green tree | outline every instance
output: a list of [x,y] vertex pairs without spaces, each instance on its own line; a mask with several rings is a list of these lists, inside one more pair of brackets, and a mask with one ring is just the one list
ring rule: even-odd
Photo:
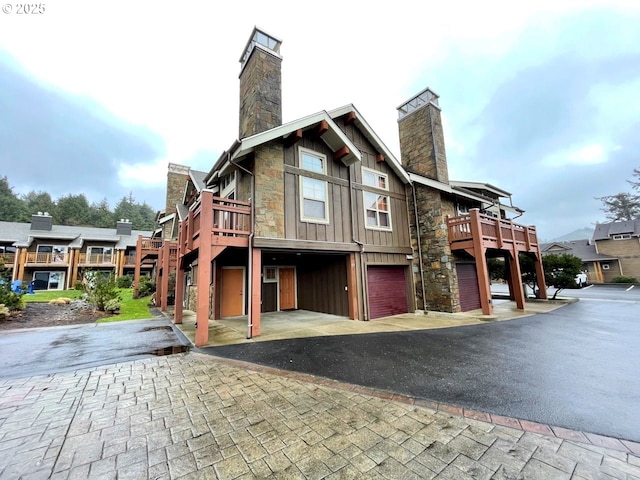
[[61,197],[57,201],[55,222],[62,225],[77,226],[88,225],[90,217],[90,208],[86,196],[83,194],[76,195],[71,194]]
[[24,203],[13,191],[6,176],[0,178],[0,221],[17,222],[21,222],[28,221],[29,216]]
[[114,217],[116,220],[123,219],[129,219],[134,229],[141,230],[152,230],[155,225],[155,213],[146,203],[140,204],[136,203],[131,193],[129,196],[125,196],[119,201],[114,210]]
[[[602,211],[604,211],[607,219],[613,221],[622,221],[631,220],[640,217],[640,194],[627,193],[623,192],[617,194],[601,197],[595,197],[603,203]],[[634,191],[640,193],[640,169],[634,169],[632,175],[636,180],[632,179],[627,181],[632,187]]]
[[111,228],[115,227],[116,223],[114,216],[109,207],[109,205],[106,199],[104,199],[98,203],[93,203],[90,208],[89,224],[94,227],[107,228]]
[[582,265],[582,261],[580,258],[570,254],[550,254],[543,257],[543,263],[545,274],[545,280],[547,285],[556,288],[552,298],[556,299],[557,293],[566,288],[576,287],[576,276],[581,273]]
[[27,212],[32,215],[38,212],[47,212],[55,218],[56,218],[56,206],[49,193],[41,191],[36,192],[32,191],[21,197],[26,206]]

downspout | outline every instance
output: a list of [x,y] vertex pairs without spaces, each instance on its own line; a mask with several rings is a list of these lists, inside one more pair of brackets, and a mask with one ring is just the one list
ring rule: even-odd
[[423,261],[422,257],[421,244],[421,240],[419,230],[420,226],[418,216],[417,201],[416,197],[415,184],[411,181],[411,186],[412,190],[414,205],[414,211],[416,231],[417,243],[418,247],[419,263],[420,276],[421,280],[421,285],[423,305],[423,311],[427,312],[426,311],[426,295],[424,277]]
[[[252,339],[252,312],[253,290],[253,267],[252,263],[253,247],[255,227],[255,178],[252,172],[231,160],[230,150],[227,154],[227,158],[230,163],[249,175],[251,179],[250,186],[250,192],[251,204],[250,208],[251,222],[251,232],[249,236],[248,255],[248,296],[249,300],[247,303],[248,307],[247,318],[247,330],[246,339]],[[234,150],[239,145],[239,141],[236,140],[231,150]]]
[[361,278],[363,294],[363,320],[368,322],[369,318],[368,305],[367,298],[368,300],[366,277],[364,262],[364,244],[355,238],[355,226],[354,205],[355,203],[353,199],[354,192],[352,175],[351,170],[349,166],[348,173],[349,177],[350,199],[350,207],[351,225],[352,241],[360,246],[361,259],[360,264]]

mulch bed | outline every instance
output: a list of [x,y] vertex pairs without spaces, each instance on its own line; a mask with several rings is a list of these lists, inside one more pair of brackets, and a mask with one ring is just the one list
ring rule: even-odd
[[46,303],[27,303],[25,309],[21,311],[12,312],[10,316],[0,320],[0,330],[8,330],[28,328],[34,328],[82,324],[93,323],[100,319],[112,316],[111,314],[103,312],[95,311],[82,302],[71,302],[73,303],[62,305],[53,305]]

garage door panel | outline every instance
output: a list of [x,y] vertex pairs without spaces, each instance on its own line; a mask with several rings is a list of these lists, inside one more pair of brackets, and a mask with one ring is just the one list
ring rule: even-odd
[[371,266],[367,268],[368,283],[369,305],[369,316],[371,319],[406,313],[408,312],[406,273],[406,267],[391,267]]
[[463,312],[481,308],[481,305],[477,273],[475,264],[471,263],[458,263],[456,266],[458,281],[460,300],[460,305]]

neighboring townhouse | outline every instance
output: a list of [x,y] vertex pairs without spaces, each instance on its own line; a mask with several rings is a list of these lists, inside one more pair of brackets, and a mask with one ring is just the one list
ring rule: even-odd
[[598,253],[610,257],[615,257],[618,261],[613,261],[601,264],[602,276],[605,282],[610,282],[616,277],[621,275],[625,276],[634,277],[640,281],[640,217],[633,220],[612,222],[599,224],[595,226],[593,237],[593,242]]
[[141,270],[150,275],[155,264],[148,262],[144,263],[136,260],[136,246],[140,236],[148,237],[152,232],[132,230],[132,224],[127,220],[118,221],[114,229],[56,225],[49,214],[40,212],[33,215],[30,223],[0,222],[0,256],[4,263],[4,269],[10,269],[12,280],[20,280],[27,284],[33,282],[34,290],[61,290],[73,288],[77,282],[82,280],[87,270],[111,273],[117,277],[134,272],[136,265],[140,265]]
[[480,308],[488,315],[492,310],[486,259],[493,256],[507,258],[509,286],[519,308],[525,308],[517,254],[524,251],[536,258],[542,292],[546,292],[535,227],[516,225],[506,215],[523,213],[511,204],[509,193],[485,183],[449,181],[438,97],[428,88],[398,107],[402,162],[395,158],[353,104],[315,113],[282,125],[282,109],[280,40],[256,28],[241,56],[239,135],[206,173],[170,163],[167,179],[167,204],[153,237],[139,238],[139,245],[147,245],[145,256],[158,258],[158,302],[166,310],[168,278],[175,268],[175,323],[181,323],[184,307],[196,311],[196,346],[208,343],[208,319],[247,315],[247,338],[260,334],[261,313],[299,309],[323,312],[362,321],[419,310],[459,311]]
[[602,254],[597,251],[595,243],[591,240],[585,239],[580,240],[545,243],[540,245],[543,256],[549,254],[554,254],[558,255],[567,254],[573,255],[581,259],[583,263],[582,267],[582,271],[586,273],[588,283],[605,283],[620,274],[620,265],[617,257]]

